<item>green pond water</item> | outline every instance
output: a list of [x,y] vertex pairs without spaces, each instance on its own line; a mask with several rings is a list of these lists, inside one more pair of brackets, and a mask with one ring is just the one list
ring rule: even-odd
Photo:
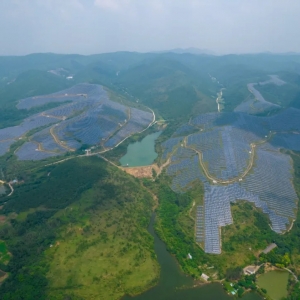
[[[176,260],[167,250],[165,245],[156,234],[153,228],[155,216],[153,215],[148,229],[150,233],[154,238],[154,245],[157,258],[161,268],[160,273],[160,277],[157,285],[145,292],[137,296],[133,297],[126,296],[121,299],[124,300],[199,300],[233,300],[234,298],[226,294],[221,284],[215,283],[194,287],[195,283],[191,276],[186,276],[180,269]],[[256,294],[251,293],[246,295],[241,299],[245,300],[261,300],[262,298]]]
[[[192,277],[185,275],[181,270],[175,258],[167,251],[166,246],[159,238],[154,231],[154,225],[155,215],[153,215],[148,229],[150,233],[154,238],[154,246],[160,268],[160,277],[157,285],[145,292],[135,297],[126,296],[121,300],[180,300],[184,299],[189,300],[230,300],[234,299],[225,292],[221,284],[216,283],[193,287],[196,284]],[[130,167],[151,165],[158,155],[155,151],[155,141],[162,132],[157,132],[147,136],[140,142],[133,143],[128,146],[126,155],[120,159],[121,166],[128,166]],[[241,299],[245,300],[259,300],[263,299],[259,295],[251,293],[246,295]]]
[[157,154],[155,151],[155,141],[157,138],[161,133],[162,132],[158,132],[147,135],[142,141],[133,143],[128,146],[126,155],[123,156],[120,160],[121,165],[123,166],[127,166],[131,167],[151,165],[156,158],[157,158]]
[[258,286],[267,290],[267,294],[274,300],[279,300],[285,297],[287,297],[287,288],[289,273],[286,271],[270,271],[258,277],[257,282]]

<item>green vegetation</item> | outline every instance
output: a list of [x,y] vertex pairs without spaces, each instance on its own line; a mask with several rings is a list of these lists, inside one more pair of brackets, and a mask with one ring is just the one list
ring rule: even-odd
[[0,128],[2,128],[17,125],[25,118],[42,111],[56,106],[58,105],[54,103],[28,110],[18,110],[16,106],[19,100],[23,98],[52,93],[69,87],[71,83],[66,81],[65,79],[44,71],[30,70],[32,71],[27,71],[19,75],[13,83],[0,87],[0,103],[1,107],[0,114]]
[[[153,247],[153,239],[147,231],[147,226],[150,219],[153,202],[152,197],[139,186],[138,182],[124,173],[112,168],[98,158],[86,158],[69,161],[55,166],[43,168],[33,174],[25,174],[26,181],[16,191],[3,210],[5,216],[13,211],[19,213],[30,211],[21,218],[13,218],[0,228],[0,237],[7,245],[12,257],[3,271],[11,273],[0,289],[2,299],[64,299],[68,296],[80,299],[90,299],[100,294],[104,299],[118,299],[126,293],[135,294],[142,291],[155,283],[158,275],[158,268]],[[12,287],[18,286],[17,290]]]
[[[159,235],[166,243],[169,251],[176,256],[183,271],[197,278],[201,275],[202,271],[213,279],[221,279],[225,278],[236,281],[240,285],[236,287],[238,294],[242,294],[241,288],[246,290],[251,289],[256,289],[255,280],[249,277],[243,277],[241,268],[250,265],[259,265],[264,262],[268,262],[273,264],[278,267],[287,267],[291,270],[300,278],[299,260],[300,256],[299,249],[300,226],[298,210],[298,217],[290,231],[283,235],[278,235],[271,230],[268,217],[248,202],[240,201],[232,205],[233,224],[222,228],[222,254],[215,256],[205,254],[199,246],[194,242],[194,221],[192,217],[195,211],[191,210],[193,202],[197,202],[203,195],[203,189],[200,184],[195,184],[189,191],[184,194],[175,194],[169,187],[169,179],[163,174],[154,182],[146,181],[146,184],[158,195],[160,203],[157,216],[158,218],[156,229]],[[300,157],[297,153],[293,155],[295,175],[295,187],[299,196],[300,188]],[[264,248],[274,241],[279,247],[265,255],[263,254],[259,255]],[[296,293],[297,289],[296,283],[291,275],[289,290],[289,294]],[[191,253],[193,260],[187,258],[187,253]],[[265,272],[262,266],[259,273]],[[249,278],[253,281],[247,283]]]
[[5,265],[9,262],[10,258],[10,254],[9,253],[6,245],[4,241],[0,241],[0,265]]
[[[12,145],[10,151],[0,158],[1,177],[7,181],[17,178],[22,182],[15,186],[15,192],[9,199],[0,195],[0,203],[7,202],[1,211],[0,236],[0,278],[10,274],[0,287],[1,299],[91,299],[95,298],[118,299],[125,294],[136,294],[156,284],[159,269],[153,248],[153,240],[147,230],[153,204],[152,196],[145,190],[139,181],[130,177],[96,157],[73,159],[60,164],[47,166],[59,158],[50,158],[42,162],[18,162],[13,152],[27,140],[28,136]],[[0,57],[0,128],[17,125],[25,118],[56,105],[52,104],[27,111],[15,109],[17,102],[22,98],[55,92],[81,82],[98,83],[104,85],[113,100],[139,108],[150,107],[155,111],[159,124],[153,126],[142,134],[132,136],[114,150],[103,154],[116,164],[126,151],[128,144],[140,140],[150,133],[164,129],[156,142],[156,151],[161,154],[161,143],[170,137],[178,127],[196,114],[217,111],[216,96],[220,89],[224,86],[225,111],[231,111],[250,96],[246,83],[266,80],[268,74],[277,74],[288,83],[283,86],[266,85],[257,87],[268,100],[282,105],[300,108],[299,92],[300,82],[296,71],[300,64],[300,56],[252,55],[231,55],[219,57],[184,54],[144,54],[122,52],[89,56],[41,54],[15,58],[11,57]],[[240,297],[247,291],[256,289],[256,276],[242,276],[242,267],[268,262],[278,267],[287,267],[299,277],[300,273],[300,212],[290,231],[284,235],[277,235],[270,228],[268,218],[259,210],[248,203],[240,201],[232,205],[233,224],[222,229],[222,254],[217,256],[204,253],[202,246],[194,243],[195,207],[203,201],[203,185],[196,181],[185,194],[177,194],[169,188],[170,180],[163,172],[155,181],[144,180],[142,184],[158,197],[156,231],[176,258],[184,272],[198,279],[204,271],[212,281],[226,278],[225,288],[230,292],[234,289]],[[293,153],[295,177],[295,187],[300,198],[300,153]],[[289,300],[299,299],[300,286],[291,275],[289,281]],[[63,67],[68,74],[74,75],[74,79],[70,81],[46,71]],[[279,247],[266,255],[260,253],[270,242],[275,242]],[[264,267],[260,267],[259,273],[264,273]],[[64,158],[73,156],[68,152]],[[268,291],[260,290],[263,295]]]
[[[188,195],[177,195],[168,188],[163,185],[161,185],[158,193],[160,201],[160,205],[158,209],[158,221],[157,219],[156,229],[160,237],[166,242],[168,251],[175,255],[184,272],[186,272],[197,278],[203,273],[198,267],[204,260],[203,253],[194,242],[193,237],[193,231],[190,235],[186,235],[179,222],[180,213],[184,211],[179,208],[185,208],[190,204],[190,199]],[[189,252],[194,259],[187,258]]]
[[279,86],[273,84],[259,85],[256,86],[256,89],[261,92],[261,93],[266,100],[274,103],[284,107],[288,107],[292,106],[293,107],[300,108],[300,82],[297,84],[293,84],[287,83],[283,85]]

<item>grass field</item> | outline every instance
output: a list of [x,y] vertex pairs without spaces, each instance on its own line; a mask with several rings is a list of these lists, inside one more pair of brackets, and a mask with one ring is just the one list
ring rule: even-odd
[[95,194],[93,190],[89,190],[82,196],[80,200],[54,216],[63,220],[66,225],[62,227],[55,243],[45,252],[45,259],[51,264],[47,277],[49,281],[49,291],[50,299],[64,299],[65,295],[69,293],[83,299],[118,299],[125,294],[133,295],[141,292],[155,284],[159,273],[159,268],[153,248],[153,240],[146,228],[141,226],[140,222],[147,223],[146,215],[149,209],[141,199],[137,197],[136,201],[125,202],[121,204],[113,200],[103,205],[95,206]]
[[[46,168],[42,167],[31,175],[23,173],[25,182],[19,185],[3,212],[8,219],[0,228],[0,234],[12,255],[6,270],[11,270],[10,275],[0,287],[5,299],[19,299],[20,295],[24,295],[24,299],[61,299],[100,299],[119,299],[126,294],[133,295],[144,291],[156,283],[159,275],[159,268],[154,250],[153,238],[147,231],[154,203],[153,198],[140,184],[138,180],[111,166],[98,157],[81,158]],[[0,260],[6,252],[5,244],[0,243]],[[13,284],[18,284],[19,288],[15,290],[10,289]],[[10,217],[13,211],[15,217]]]
[[[266,247],[268,243],[266,238],[264,235],[265,232],[272,234],[271,229],[267,227],[269,222],[266,215],[265,215],[249,203],[244,201],[240,201],[231,205],[233,220],[233,224],[228,226],[222,227],[222,252],[221,257],[226,260],[227,267],[236,266],[244,266],[253,262],[260,251]],[[263,224],[266,226],[259,227]]]
[[[6,264],[8,263],[10,259],[10,255],[6,246],[5,242],[1,241],[0,242],[0,264]],[[1,278],[1,273],[0,276]]]

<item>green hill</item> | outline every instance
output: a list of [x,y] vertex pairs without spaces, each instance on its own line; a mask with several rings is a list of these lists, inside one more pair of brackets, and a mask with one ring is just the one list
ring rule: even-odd
[[117,169],[111,167],[98,158],[86,158],[69,161],[55,166],[42,168],[37,172],[23,175],[27,180],[16,191],[2,213],[7,219],[0,229],[0,239],[5,242],[12,256],[8,265],[1,265],[0,269],[11,273],[0,289],[1,299],[63,299],[72,295],[73,299],[91,299],[98,297],[105,299],[118,299],[125,294],[134,294],[142,291],[154,284],[158,275],[158,267],[153,248],[153,237],[146,231],[150,219],[153,199],[135,180]]

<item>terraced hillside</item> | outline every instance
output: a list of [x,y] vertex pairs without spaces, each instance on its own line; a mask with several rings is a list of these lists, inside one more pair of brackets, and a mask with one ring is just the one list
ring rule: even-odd
[[293,175],[293,168],[292,161],[289,155],[282,153],[281,149],[300,151],[300,110],[289,108],[276,115],[268,117],[259,117],[240,112],[204,114],[190,120],[189,124],[184,125],[175,132],[174,136],[162,144],[163,150],[162,158],[164,162],[170,159],[170,163],[167,169],[167,174],[172,177],[172,189],[179,193],[183,193],[189,189],[196,180],[200,180],[204,185],[205,192],[203,205],[197,206],[195,233],[195,239],[204,249],[208,253],[221,254],[221,245],[220,228],[233,223],[230,204],[240,200],[245,200],[251,202],[269,216],[271,229],[278,233],[284,233],[291,227],[296,215],[298,199],[292,183]]
[[153,122],[154,114],[111,101],[102,86],[91,84],[79,84],[68,89],[55,93],[49,95],[26,98],[19,101],[16,108],[26,110],[52,103],[61,104],[57,107],[31,116],[27,118],[18,126],[5,128],[0,130],[0,155],[5,154],[13,143],[20,139],[23,139],[29,132],[34,130],[34,134],[29,134],[29,139],[15,152],[19,160],[38,160],[47,158],[53,156],[63,155],[67,152],[73,152],[85,145],[89,147],[96,145],[101,147],[101,149],[109,149],[115,146],[131,135],[145,129]]

